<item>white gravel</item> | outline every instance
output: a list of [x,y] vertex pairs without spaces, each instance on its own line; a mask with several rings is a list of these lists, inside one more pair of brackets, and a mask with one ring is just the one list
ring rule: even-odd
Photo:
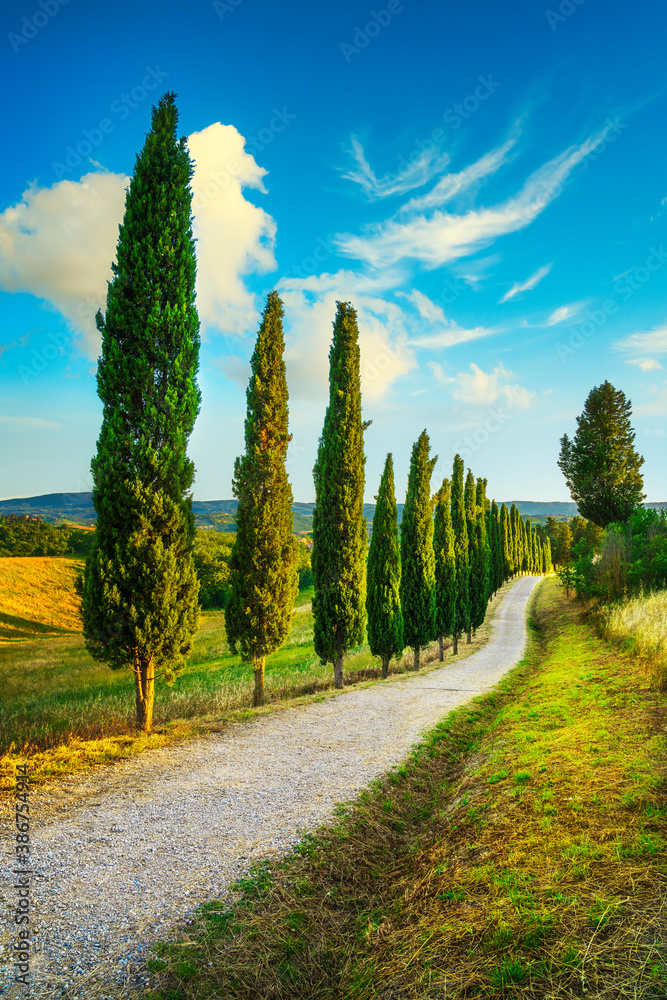
[[206,899],[225,899],[231,884],[258,859],[287,852],[305,833],[332,817],[335,805],[350,798],[404,757],[419,738],[450,710],[492,687],[521,658],[525,645],[525,606],[538,577],[521,577],[509,591],[495,614],[490,641],[472,656],[430,672],[342,693],[337,697],[260,717],[196,742],[155,750],[86,775],[77,775],[31,793],[31,928],[36,931],[31,959],[31,989],[16,985],[10,949],[14,937],[13,914],[16,904],[7,803],[3,807],[1,828],[3,849],[0,876],[0,994],[3,998],[116,997],[142,982],[141,963],[150,956],[152,942],[165,938]]

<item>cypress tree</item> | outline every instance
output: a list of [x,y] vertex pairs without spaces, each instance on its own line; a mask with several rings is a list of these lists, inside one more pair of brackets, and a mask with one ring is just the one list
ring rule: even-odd
[[523,557],[522,566],[525,572],[531,573],[533,568],[532,561],[533,561],[532,542],[532,529],[530,519],[526,517],[523,523],[523,549],[524,553]]
[[458,653],[458,640],[461,633],[468,630],[470,626],[469,571],[469,548],[464,493],[464,482],[463,477],[464,463],[458,453],[454,459],[452,476],[451,499],[452,525],[455,538],[456,577],[457,591],[456,615],[453,634],[454,655]]
[[464,501],[468,539],[469,585],[470,616],[467,631],[467,642],[471,644],[473,625],[473,611],[477,602],[477,596],[475,589],[477,581],[473,573],[473,566],[476,560],[475,553],[477,546],[476,513],[476,493],[475,478],[469,469],[465,480],[464,495]]
[[433,503],[430,490],[432,472],[438,457],[429,458],[430,444],[428,434],[424,429],[412,450],[406,498],[401,525],[401,603],[403,614],[405,643],[414,649],[414,669],[419,669],[420,648],[434,639],[436,635],[435,557],[433,543]]
[[520,515],[518,509],[513,503],[510,510],[510,520],[512,533],[513,547],[513,574],[521,572],[523,557],[523,523]]
[[502,585],[504,581],[503,556],[500,517],[499,507],[494,499],[491,504],[490,521],[491,530],[490,534],[492,546],[492,569],[493,593],[495,594]]
[[277,293],[273,290],[268,296],[251,361],[251,373],[247,394],[247,413],[245,423],[245,455],[236,459],[232,488],[238,503],[236,516],[237,532],[229,563],[230,598],[225,613],[227,637],[233,653],[240,649],[243,660],[253,663],[255,681],[253,703],[256,707],[264,703],[265,658],[282,645],[290,630],[294,600],[298,587],[292,511],[293,496],[285,468],[287,450],[291,437],[288,430],[288,394],[284,361],[283,306]]
[[97,515],[96,538],[86,564],[82,594],[83,629],[87,648],[94,658],[117,668],[129,665],[135,677],[137,727],[147,733],[151,731],[156,672],[171,682],[191,647],[199,621],[198,586],[192,555],[195,528],[190,491],[195,469],[185,450],[201,403],[196,381],[199,347],[199,322],[194,302],[196,262],[191,223],[191,163],[184,138],[177,138],[178,117],[174,95],[168,92],[153,109],[151,129],[137,158],[128,192],[106,299],[106,314],[97,313],[97,325],[103,336],[97,375],[98,392],[103,404],[103,417],[96,455],[92,461],[93,501]]
[[472,551],[470,570],[471,584],[470,590],[471,604],[471,620],[472,628],[476,629],[480,627],[485,618],[489,595],[490,552],[487,539],[485,510],[486,506],[486,481],[478,478],[476,485],[476,520],[474,525],[475,537],[475,544]]
[[503,564],[503,582],[509,579],[514,575],[513,564],[513,542],[510,517],[506,506],[503,502],[500,513],[501,527],[502,554]]
[[451,517],[451,491],[449,479],[445,479],[436,497],[436,503],[434,523],[434,541],[436,592],[436,632],[439,642],[439,660],[444,661],[444,636],[453,634],[456,617],[456,572],[455,541]]
[[400,657],[404,648],[402,615],[400,597],[401,568],[392,454],[388,454],[379,487],[368,556],[366,605],[368,620],[368,641],[372,655],[381,657],[383,678],[387,676],[389,662],[392,656]]
[[366,427],[361,418],[360,357],[356,311],[349,303],[338,302],[330,354],[330,394],[314,472],[316,501],[313,513],[313,543],[312,566],[314,582],[313,614],[315,651],[323,663],[332,662],[334,666],[334,681],[337,688],[343,687],[343,657],[345,652],[363,641],[365,626],[366,567],[365,562],[367,535],[363,506],[365,461],[362,433]]

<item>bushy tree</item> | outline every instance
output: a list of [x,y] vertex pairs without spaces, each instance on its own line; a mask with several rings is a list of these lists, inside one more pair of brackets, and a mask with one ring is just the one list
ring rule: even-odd
[[254,664],[254,706],[264,704],[265,659],[283,644],[289,632],[298,582],[292,512],[293,496],[285,468],[286,454],[291,437],[288,430],[288,393],[284,360],[283,305],[277,293],[273,290],[268,296],[251,361],[251,375],[246,395],[245,454],[236,459],[232,489],[238,501],[236,541],[230,557],[230,595],[225,611],[227,637],[233,652],[240,650],[243,660]]
[[611,523],[626,521],[645,499],[641,470],[644,460],[634,448],[635,434],[630,423],[631,403],[621,390],[616,390],[608,380],[592,389],[585,402],[583,413],[577,417],[577,429],[572,440],[566,435],[562,437],[558,464],[565,477],[573,499],[584,517],[603,527]]
[[316,501],[313,513],[313,548],[312,563],[314,583],[313,607],[315,651],[323,663],[332,662],[334,666],[334,681],[337,688],[343,687],[343,659],[345,651],[363,642],[366,623],[366,553],[367,531],[363,507],[365,464],[363,434],[366,425],[361,418],[360,359],[356,313],[349,303],[338,302],[330,355],[330,394],[314,472]]
[[390,658],[401,655],[404,648],[402,615],[400,597],[401,568],[392,454],[388,453],[379,489],[368,555],[366,604],[368,620],[368,642],[372,654],[381,658],[383,678],[387,676]]
[[97,323],[103,337],[96,384],[103,404],[102,426],[92,467],[93,501],[97,515],[96,542],[87,560],[83,592],[83,620],[86,645],[92,656],[116,668],[129,665],[135,676],[137,727],[147,732],[151,731],[156,671],[171,680],[190,648],[199,622],[198,585],[192,555],[195,528],[190,491],[195,469],[185,450],[201,403],[196,381],[199,346],[199,323],[195,305],[195,250],[191,225],[191,163],[184,138],[177,138],[178,119],[174,94],[166,94],[153,110],[151,131],[137,160],[126,198],[104,316],[98,312]]
[[436,632],[439,642],[439,660],[444,661],[444,637],[453,633],[456,619],[456,566],[455,541],[451,517],[451,489],[449,480],[445,479],[436,496],[436,502],[434,524],[434,540],[436,595]]
[[412,449],[407,491],[401,526],[401,604],[403,615],[405,644],[414,648],[414,670],[419,668],[420,649],[436,637],[435,558],[433,544],[433,504],[430,491],[431,476],[438,457],[429,458],[430,444],[428,435],[425,429]]

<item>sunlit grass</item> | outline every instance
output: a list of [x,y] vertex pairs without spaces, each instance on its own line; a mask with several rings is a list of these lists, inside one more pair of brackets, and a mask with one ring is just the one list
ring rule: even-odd
[[84,563],[78,559],[50,557],[9,557],[0,559],[0,644],[32,638],[41,634],[57,635],[82,629],[78,598],[74,588],[74,581]]
[[630,599],[603,609],[599,616],[602,630],[605,637],[619,644],[624,648],[635,653],[646,665],[661,688],[667,687],[667,591],[661,591],[657,593]]

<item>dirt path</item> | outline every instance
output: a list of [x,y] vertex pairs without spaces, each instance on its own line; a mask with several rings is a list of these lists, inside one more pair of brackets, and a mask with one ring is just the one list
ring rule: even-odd
[[[243,723],[199,741],[157,750],[31,794],[32,846],[31,926],[37,933],[31,962],[32,998],[116,998],[144,981],[140,969],[154,941],[165,937],[205,899],[225,899],[227,887],[257,859],[288,850],[305,832],[331,817],[336,803],[349,799],[404,756],[421,735],[450,710],[492,687],[521,657],[525,644],[525,607],[538,577],[520,577],[498,607],[488,643],[472,656],[422,675],[393,680]],[[2,866],[0,870],[0,940],[4,963],[11,962],[12,916],[16,901],[6,811],[2,817]],[[25,988],[13,985],[15,969],[7,964],[0,968],[0,995],[4,998],[26,997]]]

